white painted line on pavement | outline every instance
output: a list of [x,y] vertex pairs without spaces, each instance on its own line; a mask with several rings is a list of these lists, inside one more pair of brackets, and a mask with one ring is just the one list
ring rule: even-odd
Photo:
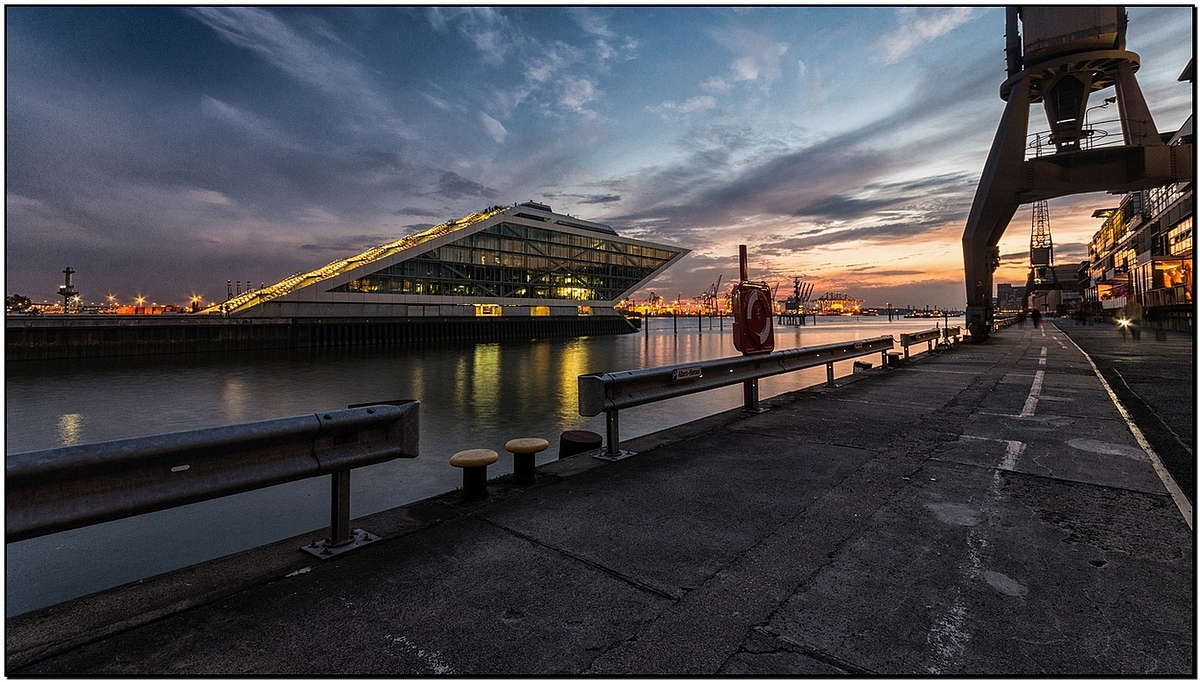
[[1072,343],[1081,354],[1085,357],[1119,413],[1125,421],[1132,435],[1149,458],[1157,474],[1174,501],[1189,529],[1194,531],[1193,518],[1193,507],[1141,431],[1133,421],[1122,404],[1087,353],[1075,343],[1072,338]]
[[1019,416],[1020,417],[1028,417],[1033,416],[1042,388],[1044,377],[1044,370],[1038,370],[1035,375],[1029,395]]
[[1022,442],[1018,441],[1006,440],[1006,454],[1004,459],[1000,465],[1000,469],[1006,471],[1015,471],[1017,460],[1024,450],[1026,445]]

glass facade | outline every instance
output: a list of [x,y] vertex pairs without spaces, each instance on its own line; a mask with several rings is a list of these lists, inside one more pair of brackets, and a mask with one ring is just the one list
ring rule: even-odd
[[475,233],[329,290],[337,292],[591,301],[613,301],[673,258],[677,253],[644,245],[629,244],[595,235],[581,235],[505,222],[501,222]]

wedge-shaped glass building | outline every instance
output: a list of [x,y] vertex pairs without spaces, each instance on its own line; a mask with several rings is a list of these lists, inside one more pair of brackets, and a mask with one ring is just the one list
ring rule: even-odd
[[610,226],[555,213],[546,204],[527,202],[487,210],[437,226],[254,291],[242,293],[204,311],[217,314],[262,317],[432,317],[615,316],[614,304],[655,277],[689,252],[685,249],[621,237]]

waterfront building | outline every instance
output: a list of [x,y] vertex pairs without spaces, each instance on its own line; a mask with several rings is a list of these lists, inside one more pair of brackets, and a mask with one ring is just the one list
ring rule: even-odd
[[613,305],[645,284],[688,253],[686,249],[622,237],[610,226],[553,212],[549,205],[531,201],[507,206],[495,206],[475,214],[453,220],[261,288],[236,295],[201,312],[211,314],[260,317],[458,318],[471,317],[542,317],[619,316]]
[[[1194,329],[1193,220],[1194,208],[1193,181],[1186,181],[1124,194],[1117,206],[1096,210],[1092,215],[1105,221],[1089,242],[1089,279],[1084,294],[1085,304],[1103,316],[1143,320],[1152,327],[1189,331]],[[1194,116],[1189,116],[1184,125],[1167,140],[1170,145],[1193,144]],[[1180,77],[1179,81],[1194,81],[1194,64],[1192,60]]]
[[864,301],[850,296],[841,292],[829,292],[814,301],[815,310],[817,315],[848,315],[859,314]]
[[993,305],[999,311],[1007,313],[1021,311],[1025,309],[1025,286],[1017,286],[1007,283],[999,283],[996,288],[997,292],[996,298]]

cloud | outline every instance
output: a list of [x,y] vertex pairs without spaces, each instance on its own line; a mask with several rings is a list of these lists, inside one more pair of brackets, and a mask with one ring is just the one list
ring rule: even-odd
[[211,117],[239,130],[253,138],[281,148],[298,146],[296,142],[288,138],[286,134],[276,125],[252,113],[207,95],[201,97],[200,110]]
[[[626,177],[625,186],[636,189],[624,203],[629,212],[613,218],[640,230],[647,239],[680,240],[685,247],[701,248],[699,235],[752,220],[794,225],[797,215],[854,221],[868,215],[864,211],[893,206],[909,211],[907,218],[890,222],[912,223],[911,214],[948,215],[961,208],[964,218],[978,177],[974,172],[928,175],[922,164],[940,166],[951,152],[961,155],[964,141],[977,136],[981,165],[992,126],[979,124],[979,109],[994,108],[995,76],[982,66],[990,62],[984,54],[961,68],[973,77],[951,84],[932,71],[913,84],[923,95],[854,128],[810,142],[781,146],[777,137],[758,128],[724,130],[707,137],[698,129],[685,131],[680,143],[693,150],[670,164],[642,169]],[[935,177],[937,185],[903,187],[909,176]],[[942,206],[928,205],[935,196]]]
[[828,100],[829,96],[838,89],[838,82],[828,82],[822,70],[811,66],[803,60],[797,60],[797,65],[799,92],[804,100],[809,103],[820,103]]
[[600,94],[595,82],[589,78],[570,76],[564,76],[561,80],[561,89],[558,102],[568,109],[582,115],[586,118],[595,118],[598,114],[584,106],[598,99]]
[[469,197],[477,197],[490,198],[500,194],[495,190],[462,177],[451,171],[446,171],[439,179],[436,194],[451,199],[457,199]]
[[500,65],[515,48],[515,43],[519,42],[519,31],[507,18],[496,9],[483,7],[429,7],[426,12],[431,25],[440,32],[446,31],[454,23],[462,36],[472,43],[485,62]]
[[190,14],[212,29],[229,42],[257,53],[270,63],[298,80],[332,96],[351,96],[360,105],[366,98],[362,95],[371,91],[365,73],[358,64],[320,47],[290,28],[273,13],[257,8],[217,7],[190,8]]
[[431,104],[437,108],[446,111],[451,110],[451,106],[443,100],[428,93],[422,93],[422,96]]
[[579,199],[579,203],[588,204],[600,204],[618,202],[621,200],[621,196],[609,194],[607,195],[595,195],[584,197]]
[[520,74],[523,80],[496,88],[489,96],[490,108],[506,119],[520,108],[530,106],[545,116],[556,117],[569,113],[591,120],[600,117],[594,105],[603,99],[604,93],[600,86],[600,75],[607,73],[612,62],[632,58],[638,44],[635,39],[619,35],[609,27],[601,15],[591,10],[579,8],[569,10],[568,14],[583,31],[586,40],[580,40],[566,30],[553,40],[531,36],[523,20],[527,9],[431,8],[426,12],[435,30],[446,32],[454,25],[472,43],[486,65],[509,74]]
[[905,58],[920,47],[964,24],[976,16],[978,9],[969,7],[926,7],[922,8],[904,7],[898,9],[900,24],[892,31],[880,37],[876,44],[883,53],[882,61],[886,64],[893,64]]
[[621,201],[621,196],[616,194],[577,194],[552,192],[542,195],[545,200],[557,203],[560,199],[566,201],[578,204],[593,205],[598,204],[602,205]]
[[588,34],[601,38],[607,39],[618,38],[617,34],[611,30],[602,16],[597,12],[591,9],[579,7],[570,9],[569,13],[573,20]]
[[756,252],[773,255],[784,255],[817,247],[861,241],[879,241],[883,239],[908,239],[927,232],[936,225],[929,222],[917,222],[913,223],[888,223],[884,224],[852,227],[808,236],[791,238],[776,242],[760,244],[756,247]]
[[660,115],[666,120],[677,114],[684,115],[709,110],[715,107],[718,101],[711,94],[693,97],[682,103],[671,101],[666,101],[659,105],[646,107],[646,111]]
[[392,214],[397,216],[408,215],[423,217],[444,217],[442,212],[425,208],[408,206],[397,210]]
[[713,76],[706,79],[699,84],[700,89],[705,91],[719,94],[723,94],[731,91],[732,85],[728,79],[717,76]]
[[508,135],[508,132],[501,122],[493,118],[486,113],[480,111],[480,116],[487,133],[498,143],[503,143]]
[[369,234],[365,235],[342,235],[328,239],[323,243],[315,243],[303,244],[299,248],[309,251],[330,251],[345,255],[349,255],[363,251],[385,243],[389,241],[389,237],[377,234]]
[[761,33],[744,28],[736,28],[716,33],[716,40],[736,55],[730,65],[730,79],[735,82],[758,82],[765,89],[780,77],[782,70],[782,57],[789,49],[789,44],[773,41]]

